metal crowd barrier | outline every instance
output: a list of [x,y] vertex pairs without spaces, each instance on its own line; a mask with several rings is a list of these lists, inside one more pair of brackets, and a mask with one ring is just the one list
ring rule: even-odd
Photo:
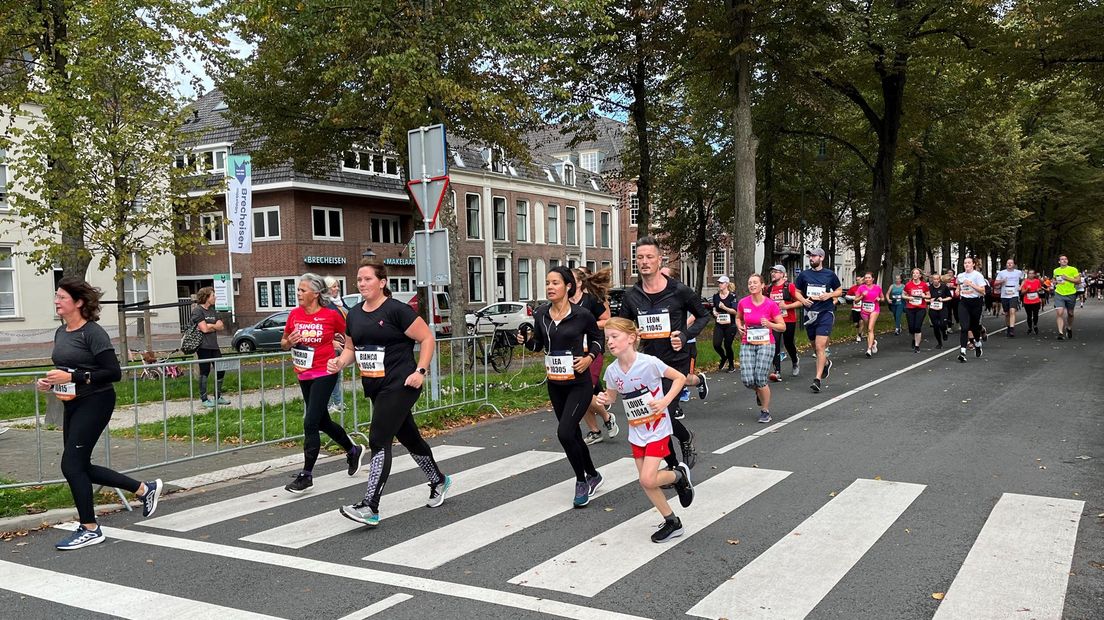
[[[280,352],[224,357],[216,360],[174,359],[125,367],[122,380],[115,385],[117,400],[109,430],[102,435],[92,461],[125,473],[301,439],[302,394],[288,354]],[[428,376],[414,411],[415,416],[457,407],[488,407],[501,416],[497,407],[490,402],[491,384],[488,358],[490,335],[438,338],[437,353],[440,370],[440,399],[431,401]],[[34,398],[25,418],[0,421],[0,425],[33,430],[34,444],[16,439],[27,434],[13,432],[0,439],[0,455],[22,463],[19,480],[0,485],[0,489],[65,482],[60,476],[60,462],[63,443],[61,428],[48,425],[46,415],[51,394],[37,391],[33,384],[43,371],[0,372],[0,378],[26,379],[26,387],[20,386],[14,392],[29,391]],[[344,370],[341,381],[344,392],[352,392],[351,403],[346,396],[345,410],[331,416],[350,432],[364,435],[371,420],[371,403],[364,398],[355,364]],[[199,363],[214,363],[207,388],[213,400],[217,371],[226,371],[223,389],[232,404],[206,408],[198,399]],[[260,435],[257,439],[244,444],[247,423]],[[213,426],[213,434],[201,438],[196,425]],[[186,433],[169,430],[181,419],[188,421]],[[297,404],[289,414],[289,403]],[[129,430],[132,437],[119,434]]]

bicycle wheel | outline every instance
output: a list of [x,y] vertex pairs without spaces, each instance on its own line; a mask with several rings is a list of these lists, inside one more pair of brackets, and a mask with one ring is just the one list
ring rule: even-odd
[[509,367],[512,361],[513,353],[513,348],[506,340],[507,335],[503,332],[497,332],[495,336],[490,355],[490,362],[495,371],[501,373],[506,371]]

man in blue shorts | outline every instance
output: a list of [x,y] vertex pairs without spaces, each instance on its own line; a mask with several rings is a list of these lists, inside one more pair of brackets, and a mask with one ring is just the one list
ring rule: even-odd
[[814,343],[817,358],[816,367],[816,374],[810,387],[815,392],[819,393],[822,389],[822,381],[829,377],[832,361],[827,359],[826,350],[834,323],[834,313],[835,299],[843,295],[842,284],[836,274],[823,266],[825,251],[819,247],[807,252],[810,268],[802,271],[795,280],[796,296],[805,308],[805,326],[809,340]]

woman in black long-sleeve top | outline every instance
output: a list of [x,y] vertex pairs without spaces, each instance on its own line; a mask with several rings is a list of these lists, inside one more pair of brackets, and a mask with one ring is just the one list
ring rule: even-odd
[[162,489],[162,480],[141,482],[102,466],[90,464],[92,453],[114,410],[116,395],[113,384],[121,379],[121,369],[109,336],[98,323],[101,292],[80,278],[68,277],[60,281],[54,299],[55,311],[63,322],[55,334],[52,362],[56,367],[37,381],[37,388],[44,392],[52,391],[64,404],[62,472],[68,483],[77,508],[80,524],[77,530],[55,545],[60,550],[73,550],[103,542],[104,536],[96,521],[92,488],[94,484],[124,489],[143,499],[143,513],[147,518],[155,512]]
[[580,508],[586,505],[602,483],[602,478],[595,468],[580,430],[579,424],[591,401],[593,385],[588,366],[603,352],[603,345],[595,317],[590,311],[569,302],[576,290],[576,283],[571,270],[565,267],[555,267],[548,273],[546,281],[546,296],[552,302],[537,309],[534,316],[534,329],[528,332],[519,331],[518,338],[531,351],[544,350],[548,391],[558,423],[557,435],[576,476],[574,507]]

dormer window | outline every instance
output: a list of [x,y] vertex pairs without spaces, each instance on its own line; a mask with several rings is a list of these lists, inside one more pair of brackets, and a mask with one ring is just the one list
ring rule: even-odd
[[575,170],[574,165],[568,162],[564,162],[559,165],[559,169],[561,180],[564,185],[573,186],[575,185]]
[[212,109],[212,111],[225,111],[229,109],[228,105],[224,100],[220,100]]
[[507,171],[508,164],[506,160],[505,150],[501,147],[494,146],[482,149],[481,153],[483,158],[483,167],[494,172],[503,173]]
[[459,152],[453,150],[451,154],[454,166],[461,168],[466,167],[463,159]]
[[342,170],[347,171],[374,175],[395,178],[399,178],[399,167],[396,157],[368,151],[354,150],[356,151],[344,151],[342,159]]
[[579,152],[579,163],[580,167],[593,173],[600,173],[599,155],[598,151]]
[[228,155],[228,147],[200,149],[193,152],[183,153],[175,155],[174,167],[198,174],[225,174],[226,166],[226,159]]

